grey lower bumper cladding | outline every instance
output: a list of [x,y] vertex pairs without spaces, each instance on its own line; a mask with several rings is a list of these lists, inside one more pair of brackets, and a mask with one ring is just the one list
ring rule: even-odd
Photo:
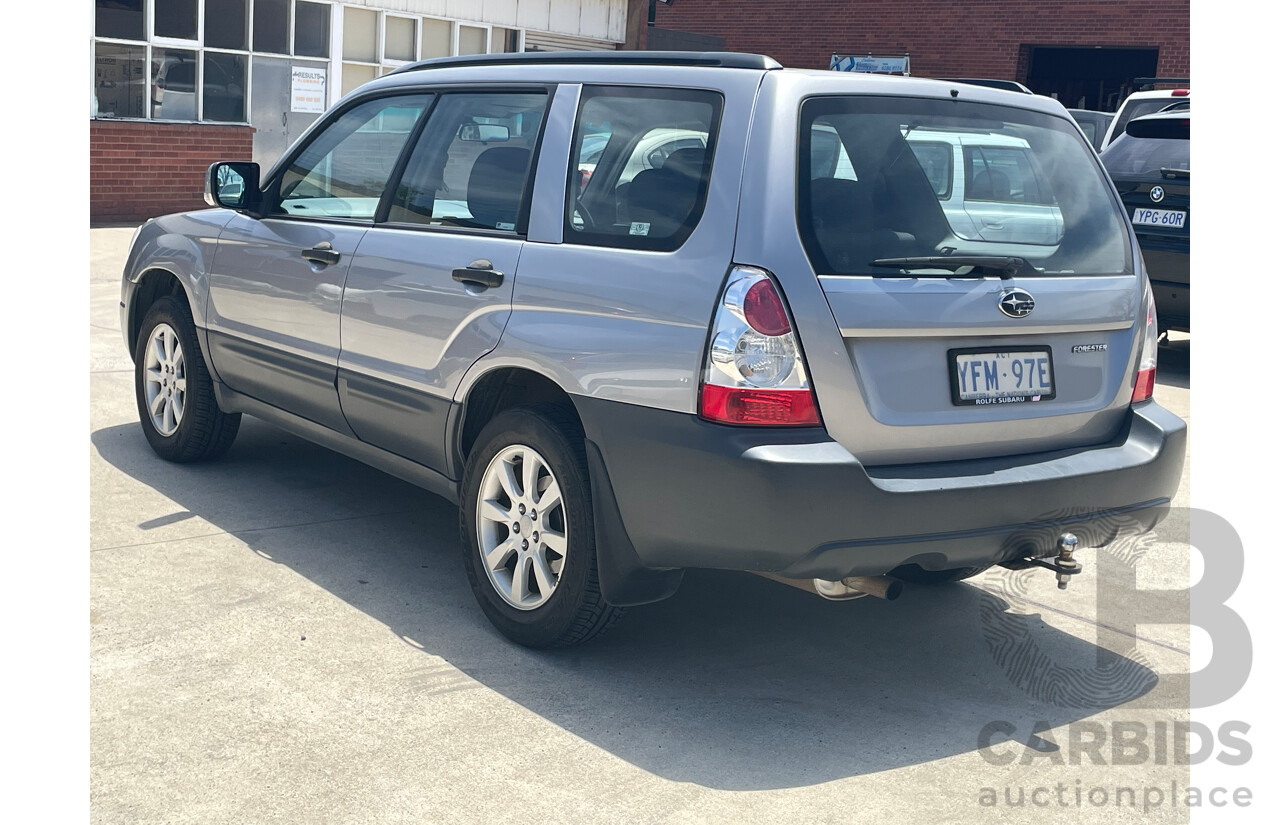
[[[1083,547],[1103,546],[1117,536],[1147,531],[1162,519],[1179,484],[1185,452],[1186,423],[1151,401],[1134,407],[1123,430],[1106,445],[1031,455],[896,467],[866,467],[821,429],[732,428],[703,422],[697,416],[575,396],[588,438],[599,451],[618,510],[614,532],[622,531],[630,569],[698,567],[770,572],[793,578],[839,579],[851,575],[880,575],[909,562],[929,570],[976,566],[1054,552],[1056,539],[1065,529],[1077,534]],[[602,567],[611,542],[602,535]]]

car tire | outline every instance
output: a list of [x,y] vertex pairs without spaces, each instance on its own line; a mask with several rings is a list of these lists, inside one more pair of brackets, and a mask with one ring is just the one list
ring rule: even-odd
[[135,392],[140,421],[146,438],[152,449],[164,460],[181,463],[211,460],[223,455],[231,446],[238,432],[242,415],[224,413],[217,405],[212,382],[200,348],[190,310],[185,301],[173,296],[159,298],[148,310],[141,325],[135,352]]
[[468,458],[461,488],[460,530],[469,582],[483,612],[499,631],[516,643],[532,648],[565,647],[588,641],[610,628],[625,612],[604,600],[599,585],[591,495],[583,436],[577,421],[560,407],[540,406],[508,410],[498,415],[482,429]]
[[953,583],[979,575],[989,569],[992,565],[942,570],[926,570],[914,564],[908,564],[889,572],[891,576],[914,584],[937,585]]

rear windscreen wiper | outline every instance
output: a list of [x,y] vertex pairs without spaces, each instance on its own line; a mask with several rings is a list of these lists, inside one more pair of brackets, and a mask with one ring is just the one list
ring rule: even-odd
[[967,268],[982,274],[993,274],[1005,279],[1012,279],[1015,275],[1033,276],[1041,273],[1025,259],[1017,256],[980,256],[952,255],[950,256],[926,256],[876,259],[870,262],[870,266],[900,269],[906,271],[912,271],[924,269],[948,269],[955,275],[958,270]]
[[1183,169],[1163,167],[1160,170],[1162,177],[1169,178],[1184,178],[1189,179],[1189,169]]

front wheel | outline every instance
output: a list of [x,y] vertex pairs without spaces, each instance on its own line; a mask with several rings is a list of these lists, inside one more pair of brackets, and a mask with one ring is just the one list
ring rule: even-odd
[[187,304],[171,295],[156,301],[148,310],[143,320],[135,352],[135,391],[141,426],[151,447],[162,458],[176,463],[215,459],[229,449],[238,431],[241,415],[223,413],[216,403],[212,382],[199,347],[194,322]]
[[460,528],[470,586],[487,618],[509,639],[529,647],[564,647],[584,642],[607,630],[623,613],[605,601],[599,587],[592,507],[585,451],[580,429],[572,418],[555,406],[510,410],[495,417],[480,434],[468,460],[461,491]]

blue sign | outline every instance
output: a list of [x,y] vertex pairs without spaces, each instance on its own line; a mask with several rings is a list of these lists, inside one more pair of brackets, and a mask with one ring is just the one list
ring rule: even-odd
[[830,69],[837,71],[909,75],[909,56],[905,55],[888,56],[884,55],[868,55],[862,56],[833,54],[831,58]]

